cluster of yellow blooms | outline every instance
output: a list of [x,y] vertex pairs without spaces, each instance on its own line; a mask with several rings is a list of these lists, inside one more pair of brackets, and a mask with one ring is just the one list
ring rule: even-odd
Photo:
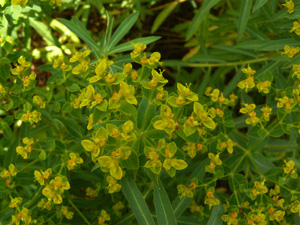
[[15,75],[19,76],[23,83],[24,87],[28,87],[30,84],[32,80],[33,82],[36,78],[36,74],[33,73],[33,74],[26,75],[25,72],[30,68],[31,64],[31,62],[26,61],[25,57],[23,56],[21,56],[18,60],[18,64],[15,64],[16,68],[15,67],[12,71],[12,74]]
[[197,182],[196,178],[193,183],[193,181],[186,187],[187,186],[180,184],[181,185],[177,185],[178,194],[180,199],[185,196],[189,198],[193,198],[194,194],[197,184],[198,183],[194,183],[196,182]]
[[48,200],[48,202],[52,202],[52,200],[54,204],[61,204],[63,200],[62,199],[62,195],[66,189],[67,190],[70,189],[70,185],[66,177],[60,176],[59,175],[54,178],[55,179],[50,180],[50,182],[46,184],[42,191],[42,193]]
[[29,122],[31,125],[34,124],[39,123],[37,122],[41,121],[41,113],[39,111],[35,110],[31,112],[29,112],[22,114],[21,121],[25,122]]
[[17,153],[23,157],[24,159],[28,159],[30,157],[31,149],[32,151],[32,146],[34,142],[34,140],[35,139],[26,137],[24,138],[23,138],[22,142],[26,145],[25,147],[21,146],[18,146],[16,149]]
[[214,192],[213,188],[210,188],[206,194],[204,202],[204,204],[209,205],[210,209],[213,206],[218,205],[220,204],[220,200],[214,196]]
[[101,210],[100,216],[98,218],[98,224],[103,225],[108,225],[104,222],[109,221],[111,220],[109,219],[111,219],[109,214],[104,210]]
[[290,14],[294,12],[295,8],[295,4],[294,4],[293,0],[286,0],[286,3],[281,5],[283,5],[283,6],[287,8],[287,12]]

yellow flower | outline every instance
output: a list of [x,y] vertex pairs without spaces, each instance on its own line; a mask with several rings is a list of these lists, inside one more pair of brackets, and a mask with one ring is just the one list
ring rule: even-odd
[[251,68],[249,64],[247,68],[243,68],[242,71],[243,73],[248,75],[251,76],[252,76],[257,72]]
[[120,166],[119,167],[119,162],[115,159],[109,156],[102,156],[98,158],[98,161],[101,167],[101,170],[104,172],[110,172],[110,175],[116,179],[120,180],[122,178],[123,174],[123,172]]
[[2,178],[6,178],[16,176],[18,171],[17,171],[16,167],[12,164],[10,164],[8,168],[8,170],[4,169],[2,171],[0,174],[0,175]]
[[9,205],[10,208],[15,208],[19,206],[17,205],[20,205],[22,201],[22,198],[21,197],[17,197],[15,198],[11,198],[11,201]]
[[291,33],[294,32],[298,35],[300,36],[300,24],[296,21],[294,21],[293,24],[293,26],[291,30],[290,31]]
[[90,198],[94,198],[98,196],[98,192],[93,188],[89,187],[87,187],[85,191],[86,192],[86,196]]
[[249,90],[250,90],[255,87],[254,77],[252,76],[250,76],[244,80],[240,81],[237,86],[241,89],[245,89],[246,94]]
[[158,130],[163,130],[169,134],[171,134],[174,132],[176,125],[175,121],[172,119],[174,115],[169,107],[165,105],[161,105],[161,108],[160,113],[162,117],[162,119],[160,120],[155,121],[155,122],[153,125],[154,128]]
[[104,187],[109,190],[107,191],[111,194],[117,192],[119,192],[121,189],[121,185],[117,183],[117,182],[113,177],[109,176],[107,176],[106,181],[108,182],[108,186]]
[[70,71],[72,68],[72,66],[68,64],[65,63],[64,56],[60,56],[55,59],[54,60],[53,65],[52,65],[54,69],[59,69],[65,71]]
[[28,112],[24,114],[22,114],[21,120],[24,122],[29,122],[31,125],[39,122],[40,120],[41,122],[41,113],[35,110],[32,112]]
[[288,161],[284,160],[285,164],[284,171],[284,173],[291,175],[295,173],[296,173],[295,164],[295,162],[291,160],[287,162]]
[[299,78],[300,80],[300,64],[296,65],[293,65],[293,72],[292,77],[296,76],[298,80]]
[[155,149],[147,146],[145,146],[144,150],[145,156],[148,160],[149,159],[144,166],[145,168],[149,168],[153,173],[158,174],[161,172],[162,164],[162,163],[157,152],[156,153]]
[[268,192],[268,190],[266,186],[265,185],[265,180],[261,181],[263,182],[255,181],[254,184],[255,188],[252,191],[253,195],[256,196],[259,194],[264,194]]
[[66,189],[67,190],[70,189],[70,185],[66,177],[58,176],[57,176],[49,182],[50,183],[46,185],[42,191],[42,194],[46,197],[47,197],[49,202],[53,201],[56,204],[61,204],[63,200],[62,199],[62,195]]
[[37,206],[41,208],[41,210],[47,209],[46,210],[50,211],[52,208],[51,202],[47,201],[46,202],[44,198],[43,198],[38,202]]
[[229,138],[226,142],[222,142],[220,145],[221,149],[222,149],[226,148],[228,152],[228,153],[232,154],[233,152],[233,147],[237,144],[234,142],[230,139]]
[[28,2],[28,0],[12,0],[11,3],[13,5],[20,5],[23,9],[25,7]]
[[125,99],[129,104],[137,105],[137,101],[134,95],[135,91],[134,87],[133,85],[129,85],[126,83],[122,81],[120,84],[120,93]]
[[45,171],[39,171],[35,170],[34,172],[35,180],[39,182],[41,184],[39,185],[43,185],[45,184],[45,180],[47,180],[52,173],[52,169],[50,168]]
[[300,202],[297,200],[296,200],[291,204],[290,205],[290,209],[292,213],[298,213],[299,215],[300,211]]
[[287,8],[287,12],[290,14],[294,12],[295,8],[295,6],[293,0],[286,0],[286,3],[281,5],[283,5],[283,6]]
[[219,205],[220,204],[220,200],[215,197],[213,192],[212,191],[208,191],[205,197],[204,204],[209,205],[209,209],[210,208],[213,206]]
[[70,157],[70,161],[69,159],[68,164],[67,166],[69,170],[71,170],[79,164],[82,164],[83,163],[83,159],[80,157],[78,153],[73,153],[72,151],[69,155]]
[[46,106],[45,102],[42,100],[40,96],[35,95],[33,98],[33,104],[39,105],[40,108],[45,108]]
[[168,80],[164,79],[163,75],[163,71],[158,72],[155,70],[153,68],[151,72],[152,78],[149,82],[143,81],[141,83],[144,88],[149,89],[159,89],[163,87],[167,82],[168,84]]
[[269,121],[270,117],[270,116],[272,113],[272,108],[268,107],[270,106],[264,106],[266,107],[262,107],[261,110],[263,112],[263,116],[266,121]]
[[200,123],[204,125],[206,127],[212,130],[214,130],[216,128],[216,124],[215,123],[208,115],[208,114],[201,104],[197,102],[195,102],[194,105],[194,112],[199,119],[200,119]]
[[69,211],[68,212],[68,207],[64,206],[62,206],[61,209],[62,214],[69,220],[71,220],[73,217],[74,213]]
[[87,50],[83,51],[79,51],[81,52],[75,51],[75,54],[70,58],[70,62],[73,63],[78,61],[81,62],[85,59],[83,58],[86,58],[91,52],[90,50]]
[[98,224],[103,225],[104,225],[106,221],[110,221],[110,216],[105,210],[101,210],[101,213],[99,217],[98,218]]
[[[24,56],[20,56],[18,60],[18,64],[15,64],[16,68],[15,67],[12,71],[12,74],[15,75],[23,74],[24,71],[28,69],[31,65],[31,62],[27,62]],[[28,0],[15,0],[15,2],[19,2],[20,3],[24,1],[28,2],[26,1]]]
[[78,75],[76,74],[80,74],[80,73],[88,71],[89,67],[89,62],[87,61],[81,61],[78,65],[73,68],[72,73]]
[[146,48],[146,45],[143,43],[135,43],[137,44],[133,44],[134,48],[134,49],[130,54],[131,58],[134,60],[139,57]]
[[181,185],[177,185],[178,194],[180,199],[182,199],[182,197],[186,196],[188,198],[193,198],[194,194],[193,190],[189,188],[184,185],[180,184]]
[[209,172],[214,172],[214,170],[217,165],[222,165],[222,162],[220,158],[219,157],[220,153],[217,153],[216,155],[212,153],[208,153],[208,156],[210,160],[210,164],[207,167]]
[[283,106],[286,110],[290,110],[291,108],[291,104],[294,103],[294,99],[290,98],[289,98],[286,96],[283,97],[278,99],[275,98],[275,100],[278,100],[277,104],[277,108],[283,108]]
[[186,152],[188,153],[186,154],[188,154],[190,158],[194,158],[196,155],[197,151],[196,144],[194,143],[190,143],[188,142],[187,144],[182,147],[182,150]]
[[271,91],[269,89],[271,86],[271,82],[269,81],[265,81],[263,82],[262,82],[256,85],[257,88],[259,93],[264,92],[262,93],[267,94]]
[[30,225],[32,221],[31,215],[31,211],[28,209],[24,207],[23,207],[20,213],[17,214],[12,216],[12,220],[11,222],[12,224],[16,224],[19,225],[21,220],[26,225]]
[[293,56],[299,53],[300,48],[299,47],[295,47],[297,48],[291,46],[285,45],[284,47],[284,51],[280,54],[285,55],[286,55],[290,58],[291,58],[295,57]]

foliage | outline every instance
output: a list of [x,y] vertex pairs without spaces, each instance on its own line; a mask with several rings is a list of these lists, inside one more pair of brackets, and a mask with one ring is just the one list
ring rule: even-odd
[[[120,10],[125,1],[54,1],[0,0],[1,13],[0,92],[1,101],[0,144],[0,172],[1,224],[224,224],[298,224],[300,212],[300,193],[297,169],[300,165],[298,158],[300,125],[299,120],[300,86],[299,43],[300,27],[298,19],[300,1],[280,1],[251,0],[235,1],[203,0],[201,4],[194,1],[174,1],[148,9],[156,1],[132,1],[115,21],[111,14],[115,8]],[[153,21],[151,33],[157,34],[169,17],[184,8],[184,4],[190,4],[196,9],[193,18],[172,28],[172,32],[178,32],[184,40],[189,52],[182,57],[161,61],[166,50],[147,52],[147,44],[154,48],[159,44],[159,36],[130,36],[130,30],[143,29],[141,25],[149,15],[158,10]],[[100,36],[87,30],[89,15],[97,12],[105,18],[106,26]],[[45,46],[32,47],[34,31],[43,38]],[[54,17],[55,9],[62,15],[70,10],[75,13],[71,19]],[[40,70],[49,75],[46,83],[39,84]],[[177,85],[172,85],[166,74],[174,76]]]

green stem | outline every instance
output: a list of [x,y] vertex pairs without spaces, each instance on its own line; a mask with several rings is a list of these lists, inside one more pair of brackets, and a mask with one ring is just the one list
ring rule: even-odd
[[39,159],[36,159],[27,164],[22,168],[17,172],[22,172],[23,171],[32,165],[39,161]]
[[75,205],[69,198],[68,201],[72,206],[78,213],[86,223],[86,224],[90,225],[89,221],[86,219],[86,218]]

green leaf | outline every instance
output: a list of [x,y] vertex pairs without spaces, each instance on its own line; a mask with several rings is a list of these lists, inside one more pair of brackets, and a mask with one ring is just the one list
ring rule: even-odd
[[106,11],[107,20],[107,24],[106,28],[105,33],[101,41],[100,48],[102,50],[103,50],[105,46],[106,46],[110,39],[113,27],[113,23],[114,19],[109,13],[110,12]]
[[182,127],[180,127],[177,131],[176,129],[176,133],[183,139],[188,142],[195,143],[196,143],[199,141],[200,135],[199,137],[199,132],[196,132],[189,136],[186,136],[183,131]]
[[137,115],[137,111],[136,107],[130,104],[126,101],[122,101],[121,104],[120,108],[118,110],[123,113],[125,114],[134,116],[136,119]]
[[254,13],[259,9],[265,5],[268,1],[269,0],[256,0],[255,5],[254,5],[252,13]]
[[8,78],[10,75],[10,67],[7,63],[7,65],[0,65],[0,76],[3,80],[4,83]]
[[82,130],[76,122],[72,119],[69,119],[61,116],[57,118],[60,122],[62,122],[64,126],[65,126],[69,133],[73,135],[75,137],[80,138],[84,135],[82,135]]
[[131,15],[122,22],[116,30],[109,41],[107,46],[105,48],[105,52],[109,52],[111,49],[115,47],[117,43],[121,40],[132,27],[135,23],[138,18],[139,13],[137,12]]
[[274,167],[273,163],[267,158],[261,154],[259,153],[255,153],[251,155],[251,156],[253,160],[254,161],[250,160],[251,165],[253,162],[257,166],[252,168],[255,172],[256,171],[255,168],[257,167],[262,174],[266,173],[265,172],[273,167]]
[[80,90],[80,88],[78,84],[77,83],[73,83],[69,89],[70,92],[75,92]]
[[62,18],[57,19],[62,23],[71,31],[84,41],[86,41],[85,42],[93,52],[93,53],[97,58],[101,58],[100,49],[98,45],[91,37],[88,31],[83,25],[76,17],[72,17],[74,23]]
[[179,2],[175,1],[173,2],[172,2],[158,14],[158,16],[156,17],[152,27],[151,31],[152,35],[160,26],[172,12],[176,7],[178,3]]
[[139,38],[134,39],[129,42],[124,43],[116,46],[113,48],[108,52],[106,53],[109,55],[117,53],[119,53],[132,50],[135,47],[132,44],[140,43],[149,44],[158,40],[162,37],[159,36],[151,36],[147,37]]
[[145,201],[134,180],[132,176],[128,173],[127,173],[125,178],[124,176],[122,180],[121,181],[122,189],[121,189],[123,193],[128,201],[135,216],[139,224],[148,225],[155,225],[155,223],[153,219]]
[[285,38],[287,39],[271,40],[264,43],[266,44],[262,44],[258,49],[261,51],[269,51],[280,50],[284,49],[285,44],[286,45],[293,46],[300,46],[300,43],[297,42],[291,38]]
[[139,167],[139,159],[136,152],[133,150],[132,150],[130,155],[128,159],[124,160],[121,160],[121,163],[122,167],[123,167],[127,169],[138,169]]
[[176,219],[174,215],[173,209],[171,204],[167,193],[161,181],[159,179],[158,182],[159,186],[154,185],[154,201],[155,207],[158,223],[160,225],[175,225],[177,224]]
[[223,216],[224,210],[222,205],[221,203],[218,205],[213,207],[213,209],[209,220],[207,224],[208,225],[222,225],[223,223],[222,219],[221,218],[222,214]]
[[238,33],[237,40],[240,41],[245,30],[251,13],[252,4],[253,0],[243,0],[241,10],[241,12],[239,16],[238,31]]
[[220,0],[205,0],[202,4],[201,8],[198,11],[194,17],[191,24],[188,29],[186,36],[186,40],[190,39],[197,31],[199,27],[206,17],[212,7],[214,7],[218,2],[219,4]]
[[284,66],[282,69],[286,69],[291,67],[295,64],[299,64],[300,62],[300,54],[298,55],[293,58],[285,65]]
[[137,124],[138,128],[141,128],[143,125],[143,128],[149,127],[148,126],[151,120],[155,115],[156,110],[156,106],[154,105],[149,105],[149,103],[147,99],[143,98],[140,103],[139,105],[137,117]]
[[8,151],[6,152],[4,161],[3,166],[7,169],[10,164],[14,164],[16,160],[17,157],[16,148],[17,147],[19,143],[19,139],[17,139],[13,142],[12,142],[8,149]]
[[46,154],[45,150],[42,150],[39,155],[39,159],[44,160],[46,159]]

